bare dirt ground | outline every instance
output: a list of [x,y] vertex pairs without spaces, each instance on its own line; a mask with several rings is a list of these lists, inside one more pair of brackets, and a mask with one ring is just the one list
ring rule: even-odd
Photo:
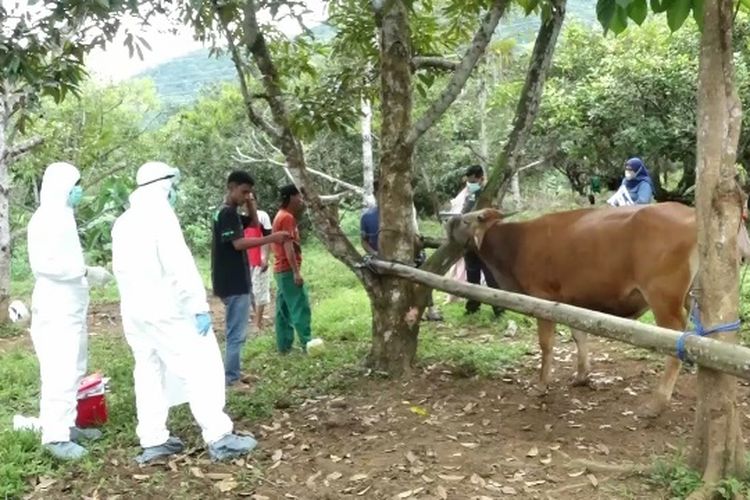
[[[640,420],[635,414],[645,403],[660,371],[660,363],[637,350],[615,343],[593,338],[591,349],[596,389],[568,387],[568,378],[574,372],[575,348],[571,341],[556,346],[555,381],[549,394],[541,398],[529,394],[529,383],[537,378],[538,354],[527,355],[520,366],[497,379],[466,378],[442,366],[428,366],[408,381],[389,381],[373,376],[359,378],[346,392],[306,401],[301,406],[278,409],[268,421],[236,421],[238,429],[255,434],[261,446],[252,458],[222,465],[210,464],[198,443],[184,456],[161,466],[140,469],[122,454],[104,463],[96,474],[102,477],[100,484],[81,484],[76,474],[32,494],[31,498],[145,498],[366,499],[481,499],[508,498],[551,499],[668,498],[666,492],[643,477],[588,471],[580,466],[571,466],[571,460],[585,459],[614,464],[653,464],[656,456],[671,455],[689,443],[694,416],[695,374],[681,374],[670,410],[656,420]],[[117,327],[117,310],[104,306],[92,311],[92,322],[99,330]],[[748,435],[750,393],[745,385],[740,388],[744,434]]]
[[[670,411],[654,421],[641,420],[634,414],[647,400],[650,387],[655,379],[653,364],[638,359],[638,351],[630,351],[607,341],[593,340],[599,389],[568,388],[565,381],[559,381],[547,397],[527,396],[527,381],[536,377],[537,356],[530,356],[524,367],[500,380],[460,379],[439,367],[432,367],[407,383],[387,383],[377,380],[363,381],[352,394],[311,401],[295,411],[279,412],[274,421],[261,427],[260,436],[272,463],[257,493],[270,498],[449,498],[454,499],[521,498],[663,498],[665,493],[642,478],[587,471],[582,467],[570,467],[571,459],[585,459],[620,465],[629,463],[652,464],[656,455],[672,454],[690,440],[694,408],[694,375],[681,375]],[[573,344],[564,344],[557,349],[557,373],[566,376],[573,371]],[[748,392],[746,386],[741,389],[742,405],[747,406]]]

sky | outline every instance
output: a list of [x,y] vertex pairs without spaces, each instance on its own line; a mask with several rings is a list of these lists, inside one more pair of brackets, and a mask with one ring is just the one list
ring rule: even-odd
[[[202,44],[192,39],[191,31],[187,28],[181,28],[176,34],[168,32],[171,25],[168,19],[162,17],[153,21],[151,26],[142,31],[136,22],[129,20],[123,22],[135,34],[144,38],[151,45],[151,50],[144,50],[142,62],[136,54],[130,59],[128,49],[123,45],[124,34],[120,36],[104,50],[97,50],[88,55],[87,64],[93,78],[102,81],[116,81],[128,78],[140,72],[163,63],[171,59],[185,55],[201,48]],[[306,7],[312,12],[303,16],[305,24],[309,27],[318,24],[327,18],[325,0],[305,0]],[[301,31],[296,20],[285,18],[276,23],[279,30],[289,36],[296,35]],[[270,15],[260,12],[259,21],[264,22],[270,20]]]
[[[194,40],[189,29],[182,28],[176,33],[170,33],[171,22],[165,17],[153,18],[149,27],[142,27],[132,18],[123,19],[123,26],[127,28],[135,35],[143,37],[150,46],[152,50],[144,49],[142,61],[135,53],[132,60],[129,56],[129,50],[124,45],[124,35],[122,31],[115,40],[104,49],[96,49],[87,56],[87,65],[92,77],[100,81],[117,81],[128,78],[140,72],[163,63],[171,59],[185,55],[201,48],[202,44]],[[312,12],[303,16],[305,24],[309,27],[318,24],[327,18],[325,0],[305,0],[306,7]],[[27,0],[1,0],[3,6],[10,10],[23,12],[38,9],[40,3]],[[276,23],[279,30],[290,36],[298,34],[300,29],[296,21],[286,18]],[[265,22],[271,19],[267,13],[259,13],[259,22]]]

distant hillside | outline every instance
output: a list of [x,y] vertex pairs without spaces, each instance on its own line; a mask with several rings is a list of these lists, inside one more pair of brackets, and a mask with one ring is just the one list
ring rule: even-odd
[[[176,108],[194,101],[203,87],[237,77],[230,57],[223,55],[217,58],[208,56],[208,49],[201,49],[144,71],[132,78],[149,78],[154,81],[159,97],[167,108]],[[499,38],[516,38],[520,44],[533,42],[540,23],[539,17],[534,15],[526,17],[517,9],[501,21],[495,36]],[[590,24],[596,23],[595,7],[592,0],[569,0],[567,20],[575,19]],[[315,37],[324,40],[332,38],[336,32],[333,27],[323,24],[310,28]]]

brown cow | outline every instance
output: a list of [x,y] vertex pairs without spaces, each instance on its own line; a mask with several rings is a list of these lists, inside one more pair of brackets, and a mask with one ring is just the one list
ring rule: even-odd
[[[638,318],[650,308],[658,325],[681,331],[685,329],[687,295],[697,271],[698,258],[696,216],[693,208],[677,203],[670,202],[617,208],[588,208],[549,214],[524,222],[504,222],[502,213],[493,209],[480,210],[452,218],[448,224],[449,238],[462,245],[472,245],[491,270],[501,289],[568,304],[627,318]],[[668,356],[665,371],[652,402],[644,414],[656,416],[668,406],[681,364],[677,358]],[[549,382],[556,324],[538,319],[538,333],[542,356],[540,387],[545,392]],[[590,368],[586,332],[572,331],[577,348],[577,373],[573,385],[588,385]],[[742,223],[737,245],[744,257],[750,256],[750,242]]]

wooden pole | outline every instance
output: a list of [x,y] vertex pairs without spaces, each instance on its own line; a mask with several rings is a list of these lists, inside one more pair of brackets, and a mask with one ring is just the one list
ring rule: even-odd
[[[577,329],[668,355],[675,355],[677,341],[682,332],[655,326],[582,308],[523,295],[456,281],[405,265],[372,258],[368,265],[379,273],[396,276],[455,295],[502,307],[538,318],[564,324]],[[685,341],[685,350],[689,358],[700,365],[750,380],[750,348],[690,334]]]

